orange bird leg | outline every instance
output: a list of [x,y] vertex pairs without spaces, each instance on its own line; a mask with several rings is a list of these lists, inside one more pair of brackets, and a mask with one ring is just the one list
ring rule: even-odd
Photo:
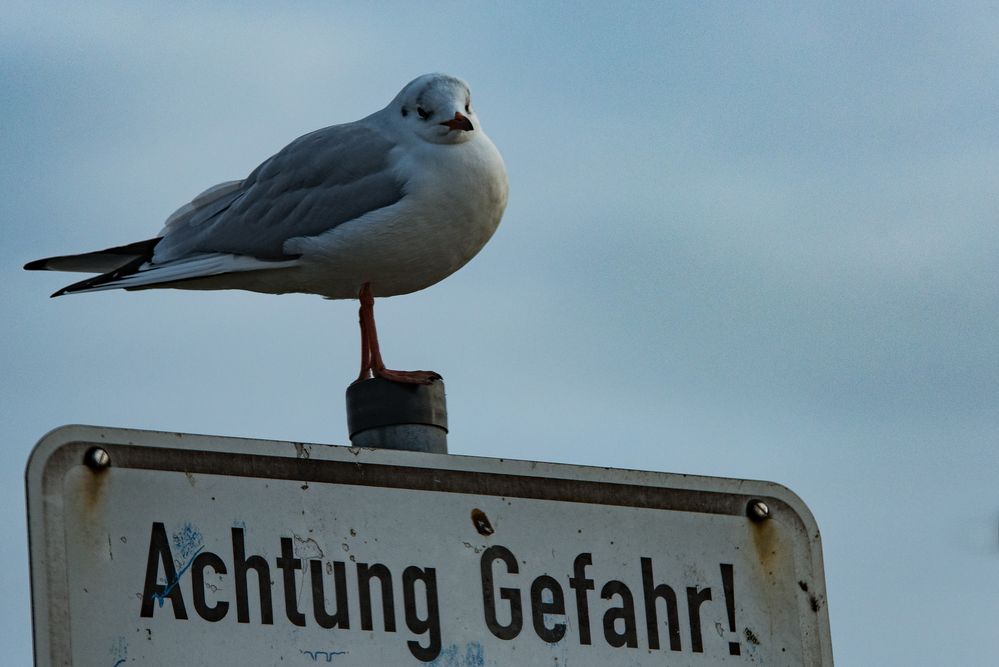
[[[366,282],[361,290],[359,297],[361,304],[359,311],[359,322],[361,337],[361,366],[359,375],[356,381],[360,381],[368,379],[372,376],[371,370],[372,362],[368,331],[367,314],[373,311],[373,300],[370,296],[370,291]],[[369,303],[365,304],[365,292],[367,289],[368,295]]]
[[390,381],[413,384],[429,384],[436,380],[442,379],[440,375],[432,371],[397,371],[386,368],[381,356],[374,316],[374,299],[371,293],[370,283],[364,283],[359,292],[358,298],[360,302],[359,319],[361,334],[361,370],[357,382],[374,377],[380,377]]

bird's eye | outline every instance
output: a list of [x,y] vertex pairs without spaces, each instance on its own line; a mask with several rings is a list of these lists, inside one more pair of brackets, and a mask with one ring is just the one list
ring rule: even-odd
[[417,112],[421,119],[426,119],[430,117],[431,113],[421,107],[417,107]]
[[471,114],[470,106],[470,102],[466,102],[464,109],[465,109],[466,114]]
[[408,111],[407,108],[403,107],[401,109],[401,113],[402,117],[406,117],[408,115]]

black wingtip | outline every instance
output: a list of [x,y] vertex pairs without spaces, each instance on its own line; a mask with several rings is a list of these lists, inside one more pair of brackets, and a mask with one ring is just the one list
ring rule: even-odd
[[31,261],[27,263],[23,266],[24,270],[46,270],[47,268],[48,258]]

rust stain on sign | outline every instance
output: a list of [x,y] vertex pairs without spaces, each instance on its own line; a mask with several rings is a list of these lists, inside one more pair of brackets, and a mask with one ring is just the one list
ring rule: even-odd
[[81,494],[83,502],[83,506],[88,515],[94,515],[103,510],[105,496],[110,477],[108,469],[94,469],[86,468],[83,472]]
[[495,530],[485,513],[480,508],[474,508],[471,512],[471,518],[474,526],[479,533],[484,536],[488,536],[494,534]]
[[778,524],[772,519],[760,522],[754,522],[750,523],[751,540],[760,564],[766,567],[768,571],[772,572],[781,556],[781,543]]
[[823,601],[813,593],[811,593],[808,584],[804,581],[799,581],[798,586],[804,593],[808,594],[810,607],[812,611],[818,613],[822,607]]

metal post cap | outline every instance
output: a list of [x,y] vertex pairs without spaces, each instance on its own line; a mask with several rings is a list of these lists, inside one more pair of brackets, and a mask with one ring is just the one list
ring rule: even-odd
[[436,380],[429,385],[394,382],[379,378],[372,378],[349,385],[346,392],[348,429],[351,436],[361,431],[377,427],[404,424],[421,424],[439,427],[446,432],[448,428],[444,386],[443,380]]

